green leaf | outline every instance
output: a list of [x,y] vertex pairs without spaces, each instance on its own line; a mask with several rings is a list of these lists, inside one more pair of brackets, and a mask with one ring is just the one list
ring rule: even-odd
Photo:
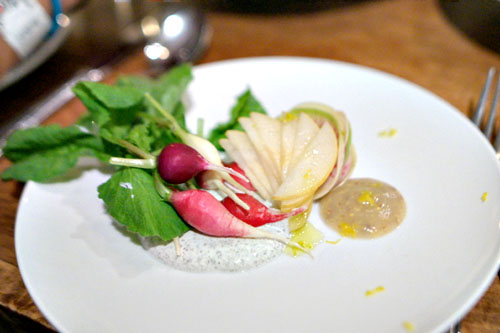
[[98,187],[99,196],[105,203],[109,214],[119,222],[127,227],[131,232],[135,232],[145,237],[152,236],[158,236],[166,241],[170,240],[184,233],[190,229],[183,221],[172,206],[168,203],[162,200],[155,190],[153,177],[143,169],[131,168],[126,168],[118,171],[105,183]]
[[117,86],[126,87],[131,87],[136,89],[142,93],[143,96],[147,92],[152,93],[156,85],[156,83],[154,80],[144,76],[132,75],[127,75],[119,77],[116,83]]
[[249,88],[245,92],[238,97],[237,102],[231,109],[230,118],[227,122],[218,124],[210,133],[208,139],[210,141],[220,150],[223,150],[219,143],[219,140],[225,137],[225,132],[230,129],[243,130],[237,119],[241,117],[246,117],[250,115],[250,113],[255,112],[266,114],[267,113],[260,103],[253,95]]
[[75,94],[85,106],[89,112],[92,120],[99,126],[108,122],[111,118],[111,116],[108,109],[99,102],[90,92],[82,82],[78,82],[72,89]]
[[14,163],[13,165],[2,173],[3,180],[16,179],[22,181],[32,180],[40,182],[47,181],[54,177],[62,175],[76,164],[79,156],[86,155],[92,155],[104,160],[109,160],[109,156],[104,153],[104,147],[101,140],[87,132],[77,125],[62,128],[58,125],[52,125],[48,126],[38,127],[17,131],[10,137],[4,149],[5,156]]
[[148,126],[145,124],[139,124],[132,127],[127,136],[126,140],[134,145],[147,152],[150,152],[154,141],[154,139],[150,134]]
[[86,90],[104,106],[110,109],[130,109],[140,104],[143,99],[143,93],[135,88],[126,86],[125,87],[88,81],[82,81],[76,85]]
[[33,154],[14,164],[2,173],[2,179],[7,180],[14,179],[25,182],[29,180],[39,182],[43,182],[64,174],[71,168],[75,166],[81,153],[81,149],[75,145],[71,145],[54,148],[50,150],[46,150],[39,153]]
[[91,135],[75,125],[64,128],[62,128],[58,125],[51,125],[49,126],[45,126],[25,129],[14,132],[9,138],[7,143],[3,150],[5,156],[11,161],[16,162],[29,156],[35,154],[70,144],[76,144],[79,140],[89,138]]
[[190,64],[183,64],[173,68],[165,74],[159,77],[157,81],[157,87],[152,95],[154,96],[167,111],[172,112],[181,99],[188,85],[191,81],[193,77],[192,74],[192,68]]

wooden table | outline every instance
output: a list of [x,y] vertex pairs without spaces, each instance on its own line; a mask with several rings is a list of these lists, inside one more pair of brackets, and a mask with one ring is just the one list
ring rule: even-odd
[[[414,82],[440,96],[468,115],[477,100],[489,66],[500,68],[500,55],[481,46],[472,41],[450,24],[441,11],[438,3],[432,0],[387,0],[359,2],[352,5],[301,14],[273,15],[250,15],[216,12],[209,12],[209,19],[213,29],[213,40],[203,59],[202,63],[241,57],[283,55],[317,57],[339,60],[363,65],[386,71]],[[23,284],[17,265],[14,247],[14,223],[19,200],[24,185],[16,182],[0,182],[0,299],[0,331],[27,330],[35,328],[49,331],[53,329],[33,303]],[[481,300],[463,320],[462,332],[500,332],[500,279],[496,277],[491,286]],[[84,111],[82,105],[74,99],[46,122],[51,123],[69,124]],[[109,82],[119,74],[143,71],[147,65],[139,51],[117,66]],[[8,161],[0,159],[0,171],[8,167]]]

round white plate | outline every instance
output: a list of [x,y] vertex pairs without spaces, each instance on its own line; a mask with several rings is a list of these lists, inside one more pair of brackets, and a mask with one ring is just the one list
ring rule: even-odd
[[[373,240],[344,239],[336,245],[323,243],[314,251],[315,259],[305,256],[295,259],[284,255],[268,265],[250,272],[197,274],[177,271],[163,265],[142,249],[131,235],[122,232],[112,223],[96,193],[96,187],[107,179],[107,173],[93,169],[76,169],[70,181],[45,184],[28,183],[24,191],[17,216],[15,239],[19,266],[25,283],[36,304],[52,324],[62,332],[339,332],[405,332],[404,321],[413,324],[416,332],[441,332],[468,312],[485,291],[496,274],[500,260],[500,166],[490,145],[468,120],[449,104],[414,84],[372,69],[332,61],[304,58],[273,57],[241,59],[203,65],[194,69],[195,78],[188,91],[189,108],[188,124],[193,130],[199,117],[205,118],[206,129],[226,119],[237,95],[249,87],[271,114],[276,115],[300,102],[315,101],[326,103],[346,112],[352,124],[359,161],[353,177],[372,177],[388,182],[399,189],[407,201],[407,217],[398,229],[385,237]],[[340,237],[322,224],[316,205],[311,221],[323,231],[327,240],[336,240]],[[379,137],[379,132],[392,128],[397,129],[397,134],[390,138]],[[384,291],[368,297],[364,293],[379,286],[385,287]],[[484,203],[481,199],[486,191],[489,195]]]

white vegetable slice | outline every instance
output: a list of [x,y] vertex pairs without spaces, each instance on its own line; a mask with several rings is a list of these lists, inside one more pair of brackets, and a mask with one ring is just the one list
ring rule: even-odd
[[325,122],[318,133],[306,148],[283,183],[273,197],[274,200],[286,200],[312,195],[321,186],[333,169],[337,158],[337,139],[333,129],[329,122]]
[[277,171],[274,170],[274,166],[268,154],[266,149],[264,149],[264,141],[261,137],[254,122],[250,118],[242,117],[237,121],[241,124],[245,131],[258,156],[258,158],[267,178],[272,190],[271,193],[273,193],[278,189],[279,185],[277,175]]
[[337,160],[335,166],[333,170],[330,174],[325,182],[319,187],[314,196],[314,201],[322,197],[330,191],[336,184],[343,169],[344,163],[345,151],[345,147],[344,138],[341,134],[338,138],[338,149]]
[[266,150],[269,159],[273,165],[273,171],[279,184],[281,182],[281,152],[280,154],[281,146],[281,122],[277,119],[271,117],[265,114],[253,112],[250,116],[263,140],[263,146],[262,148]]
[[270,195],[273,191],[268,180],[257,153],[254,148],[247,135],[243,132],[235,130],[230,130],[226,132],[228,140],[238,153],[233,152],[234,156],[228,151],[229,155],[239,164],[236,158],[239,158],[242,164],[241,166],[246,173],[246,170],[251,170],[250,172],[255,178],[253,179],[258,179],[259,186],[262,185],[262,196],[269,201]]
[[302,207],[302,206],[312,202],[313,200],[312,196],[306,196],[302,197],[302,196],[297,198],[286,200],[284,200],[280,202],[280,210],[283,212],[288,212],[296,208]]
[[289,168],[293,167],[297,162],[304,151],[304,150],[312,140],[316,136],[319,131],[318,125],[313,121],[314,120],[305,113],[301,113],[298,120],[296,136],[295,145],[289,166]]
[[282,179],[284,180],[288,174],[288,170],[293,154],[297,130],[298,118],[288,120],[282,120],[281,135],[281,167]]

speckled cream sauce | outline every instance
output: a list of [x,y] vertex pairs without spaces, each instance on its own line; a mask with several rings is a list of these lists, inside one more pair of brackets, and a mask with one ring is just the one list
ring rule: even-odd
[[[194,231],[189,231],[180,238],[181,252],[181,256],[178,256],[173,242],[165,242],[158,238],[142,238],[141,241],[144,248],[148,250],[151,254],[169,266],[182,271],[199,272],[211,272],[215,271],[224,272],[230,272],[247,271],[268,263],[277,257],[283,254],[285,245],[277,241],[265,239],[249,239],[225,237],[213,237],[204,235]],[[288,225],[287,220],[265,225],[259,228],[268,231],[286,236],[288,235]]]
[[349,180],[341,186],[333,190],[322,199],[320,203],[320,209],[321,215],[324,221],[343,236],[354,238],[373,238],[382,236],[396,229],[402,222],[406,214],[406,205],[403,197],[396,188],[390,185],[378,180],[367,178],[360,178]]

